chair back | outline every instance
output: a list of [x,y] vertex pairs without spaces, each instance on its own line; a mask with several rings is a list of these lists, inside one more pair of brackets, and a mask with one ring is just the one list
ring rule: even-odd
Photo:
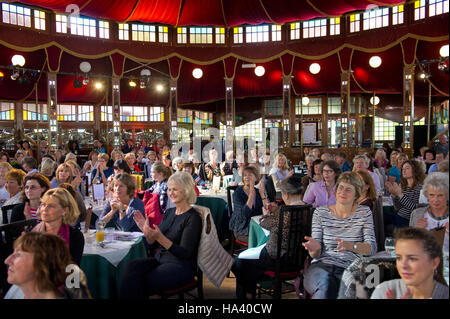
[[4,241],[7,252],[11,253],[13,250],[13,244],[16,239],[21,236],[22,231],[31,231],[32,228],[37,225],[38,221],[34,219],[27,219],[29,220],[24,220],[7,224],[1,225],[0,228],[0,240],[4,236],[5,241]]
[[9,217],[7,212],[12,212],[12,209],[16,206],[20,204],[11,204],[13,205],[9,205],[3,206],[1,207],[2,211],[3,224],[8,224],[10,223],[11,213],[9,213]]
[[[281,206],[280,211],[278,225],[277,253],[276,272],[284,272],[294,270],[299,270],[303,264],[308,254],[302,244],[305,236],[310,236],[311,234],[313,207],[310,205],[294,205],[292,206]],[[285,255],[282,257],[282,244],[284,240],[286,243],[286,248]],[[286,227],[288,227],[287,240],[282,237],[287,233],[282,231]],[[288,221],[289,225],[285,226],[285,221]]]
[[384,226],[383,207],[382,196],[378,196],[375,202],[374,203],[372,215],[373,215],[374,228],[377,245],[377,251],[384,251],[384,245],[385,239]]
[[233,211],[232,194],[238,187],[237,185],[233,186],[227,186],[226,191],[227,189],[227,199],[228,213],[228,217],[231,218]]
[[271,175],[267,175],[265,180],[264,183],[264,191],[270,203],[271,202],[275,202],[277,196],[276,195],[276,189],[274,184],[273,179]]

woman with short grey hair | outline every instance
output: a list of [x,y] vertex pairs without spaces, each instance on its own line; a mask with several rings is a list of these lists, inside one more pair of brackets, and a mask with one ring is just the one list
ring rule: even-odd
[[368,169],[370,165],[370,158],[367,156],[363,154],[359,155],[357,155],[353,158],[354,168],[353,166],[353,171],[355,172],[359,170],[367,171],[371,176],[374,182],[375,186],[377,192],[382,190],[382,188],[380,184],[380,179],[378,175],[374,172],[373,172]]
[[413,227],[423,228],[428,230],[445,228],[444,248],[447,252],[449,248],[449,208],[448,204],[449,194],[449,175],[441,172],[435,172],[428,175],[425,180],[422,188],[425,196],[427,197],[429,204],[425,207],[420,207],[414,210],[411,214],[410,223],[409,225]]

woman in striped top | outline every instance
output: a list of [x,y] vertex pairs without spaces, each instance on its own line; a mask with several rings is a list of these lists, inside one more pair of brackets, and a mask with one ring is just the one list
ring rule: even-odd
[[37,215],[38,210],[41,202],[41,198],[46,191],[50,189],[50,183],[47,177],[39,173],[33,173],[26,176],[24,180],[24,188],[22,191],[22,199],[23,203],[16,206],[13,209],[11,217],[11,222],[14,222],[27,219],[39,219]]
[[386,187],[393,199],[394,207],[397,212],[392,218],[393,218],[392,222],[396,228],[407,227],[409,224],[411,212],[416,209],[419,203],[420,194],[425,176],[421,164],[416,160],[406,160],[401,167],[401,178],[400,185],[394,182],[386,182]]
[[373,255],[377,250],[372,213],[369,208],[358,204],[359,199],[362,193],[364,183],[361,177],[355,172],[345,172],[338,178],[336,186],[336,205],[317,207],[313,215],[311,237],[305,236],[306,241],[303,245],[313,259],[311,265],[305,273],[304,287],[308,293],[312,294],[314,299],[336,299],[342,275],[345,269],[360,255]]

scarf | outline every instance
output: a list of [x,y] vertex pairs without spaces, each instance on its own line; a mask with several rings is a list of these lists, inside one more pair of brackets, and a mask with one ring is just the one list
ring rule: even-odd
[[[69,248],[70,248],[70,232],[69,225],[65,224],[62,224],[59,230],[57,235],[64,240]],[[41,222],[35,226],[32,231],[35,232],[46,232],[45,226],[45,222]]]

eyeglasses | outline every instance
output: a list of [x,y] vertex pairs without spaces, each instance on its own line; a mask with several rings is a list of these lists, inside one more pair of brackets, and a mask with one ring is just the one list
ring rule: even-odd
[[334,170],[325,170],[324,168],[323,173],[330,174],[334,173]]

